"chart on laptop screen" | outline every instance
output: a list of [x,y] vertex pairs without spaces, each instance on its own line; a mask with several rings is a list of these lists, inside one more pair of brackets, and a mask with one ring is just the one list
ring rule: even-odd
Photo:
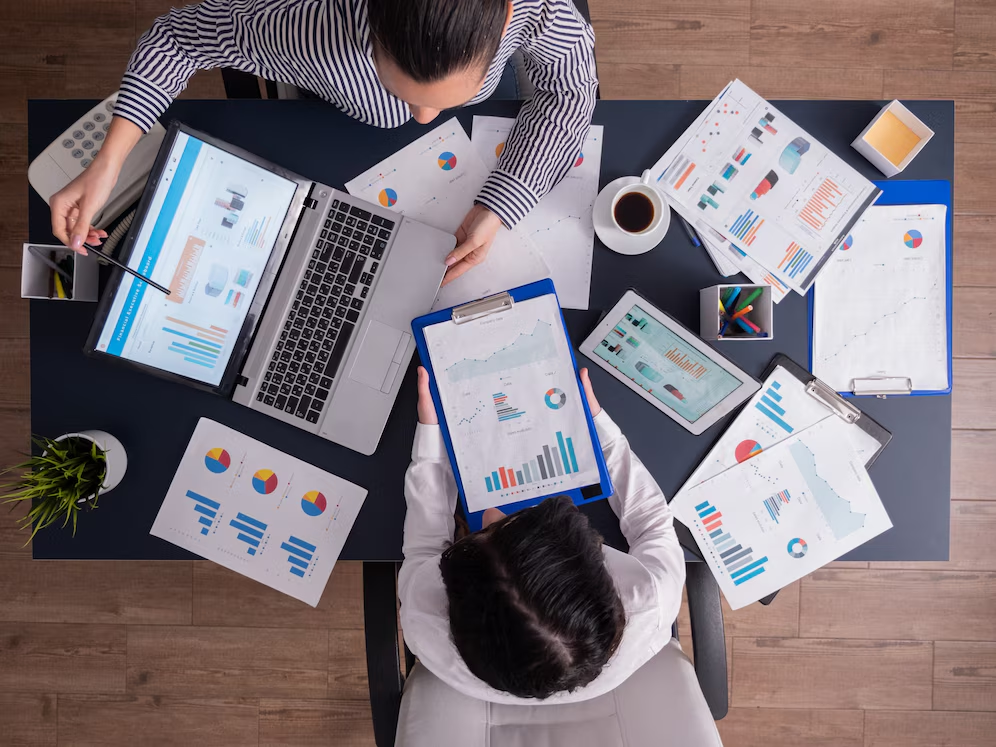
[[97,350],[214,385],[219,384],[297,187],[295,183],[181,132],[174,142],[147,216],[139,231],[128,265],[171,290],[168,296],[127,275],[118,287],[97,346]]

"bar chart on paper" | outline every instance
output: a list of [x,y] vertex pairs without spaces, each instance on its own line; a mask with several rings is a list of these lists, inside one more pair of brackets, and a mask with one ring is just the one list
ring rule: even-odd
[[287,559],[290,573],[300,578],[304,578],[312,566],[317,547],[313,544],[292,535],[281,545],[281,549],[288,553]]
[[244,513],[239,512],[235,519],[230,520],[229,525],[238,531],[237,539],[247,545],[247,554],[254,557],[260,550],[260,546],[264,538],[268,525]]
[[559,483],[555,479],[579,472],[578,464],[572,437],[565,437],[561,431],[557,431],[554,439],[551,443],[542,445],[536,452],[535,457],[512,466],[499,466],[483,479],[488,492],[510,490],[535,483],[545,483],[551,486]]
[[752,547],[744,547],[742,543],[738,542],[731,533],[723,528],[722,514],[707,500],[695,506],[695,510],[710,541],[713,551],[712,563],[719,570],[726,573],[735,586],[739,586],[763,573],[768,559],[766,555],[755,560]]

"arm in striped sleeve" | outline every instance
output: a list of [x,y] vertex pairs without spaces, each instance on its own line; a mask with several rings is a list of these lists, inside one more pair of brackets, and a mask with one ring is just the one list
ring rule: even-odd
[[550,189],[564,177],[580,151],[590,125],[598,85],[594,57],[594,35],[592,29],[579,15],[569,0],[546,0],[541,8],[537,28],[522,46],[527,72],[536,89],[533,97],[523,105],[496,168],[482,188],[477,201],[493,211],[509,229],[520,221]]
[[231,0],[206,0],[200,4],[174,9],[157,19],[149,30],[142,36],[126,70],[114,114],[132,121],[144,131],[148,131],[157,119],[183,90],[194,73],[199,70],[223,66],[235,68],[242,59],[234,40]]

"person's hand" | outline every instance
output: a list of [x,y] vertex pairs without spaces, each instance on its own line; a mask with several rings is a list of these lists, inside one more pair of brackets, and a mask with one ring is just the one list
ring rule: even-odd
[[484,261],[497,233],[502,227],[502,222],[496,215],[483,205],[475,204],[468,213],[455,233],[458,244],[446,259],[447,269],[442,284],[445,285],[459,277],[476,265]]
[[98,155],[87,169],[65,187],[50,198],[52,231],[57,238],[75,251],[83,255],[88,254],[83,243],[98,244],[107,236],[105,231],[95,229],[91,224],[93,217],[105,204],[117,181],[119,170],[109,159],[102,159]]
[[580,375],[586,399],[588,403],[591,415],[594,419],[602,410],[593,392],[587,368],[580,369]]
[[438,425],[438,419],[430,391],[428,373],[424,367],[419,366],[417,370],[418,380],[417,378],[418,398],[417,410],[419,423],[426,425]]

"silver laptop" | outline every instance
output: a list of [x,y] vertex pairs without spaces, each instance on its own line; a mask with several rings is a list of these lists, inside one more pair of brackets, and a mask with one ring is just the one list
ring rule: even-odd
[[241,404],[365,454],[374,453],[415,348],[409,323],[430,309],[445,271],[444,259],[456,244],[453,236],[292,173],[240,149],[174,122],[170,127],[122,250],[121,261],[170,291],[168,295],[119,270],[103,294],[86,351],[226,396]]

